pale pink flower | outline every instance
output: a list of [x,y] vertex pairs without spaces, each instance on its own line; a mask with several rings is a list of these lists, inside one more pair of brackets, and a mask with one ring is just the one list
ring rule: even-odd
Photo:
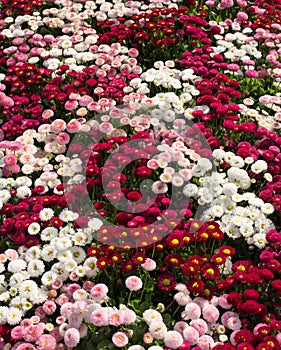
[[116,327],[121,325],[122,323],[123,325],[124,318],[123,314],[119,311],[115,311],[113,312],[109,315],[108,320],[109,325],[115,326]]
[[78,328],[79,328],[82,323],[83,319],[83,316],[78,314],[72,313],[68,318],[68,322],[70,326],[77,329]]
[[200,337],[197,343],[198,346],[201,347],[202,350],[208,350],[213,347],[214,341],[212,337],[207,335],[204,335]]
[[228,303],[227,298],[228,295],[227,294],[223,294],[223,295],[219,297],[218,301],[218,305],[221,307],[225,309],[229,309],[233,306],[232,305]]
[[61,119],[56,119],[58,120],[53,121],[51,125],[51,131],[57,133],[59,133],[65,130],[66,126],[66,122],[65,121]]
[[141,263],[141,267],[145,270],[148,271],[152,271],[156,269],[156,265],[157,266],[155,261],[153,259],[149,258],[148,257],[142,265]]
[[147,344],[151,344],[153,341],[153,337],[151,333],[148,332],[144,334],[143,339],[144,343]]
[[12,249],[8,249],[4,252],[9,260],[13,260],[18,258],[19,256],[16,250]]
[[56,142],[58,142],[60,144],[64,145],[68,144],[70,140],[70,136],[66,133],[64,132],[62,132],[58,134],[56,138]]
[[135,276],[130,276],[125,280],[125,284],[127,288],[131,291],[137,291],[141,289],[142,287],[142,281],[139,277]]
[[90,318],[91,318],[91,322],[96,326],[104,326],[108,325],[108,315],[106,311],[104,308],[100,308],[98,309],[93,311]]
[[137,49],[133,48],[130,48],[128,51],[128,55],[132,57],[137,57],[139,53]]
[[79,131],[81,127],[81,125],[76,119],[72,119],[67,125],[66,127],[67,131],[71,133],[75,133]]
[[50,300],[46,300],[48,301],[44,302],[43,307],[44,312],[49,315],[53,314],[56,310],[56,306],[55,302],[54,302]]
[[270,103],[271,99],[271,96],[269,95],[264,95],[260,97],[259,98],[259,102],[263,104],[267,104]]
[[94,285],[95,284],[91,281],[85,281],[83,285],[83,289],[89,292],[90,292]]
[[88,111],[85,107],[83,107],[79,108],[76,112],[76,115],[80,117],[83,117],[87,115]]
[[185,306],[185,311],[188,318],[189,319],[194,320],[192,319],[197,319],[199,318],[201,314],[201,311],[200,306],[193,302],[191,302]]
[[150,324],[149,329],[149,331],[152,335],[154,339],[163,339],[165,336],[167,332],[167,328],[164,322],[160,321],[154,321]]
[[112,337],[112,341],[114,345],[121,348],[121,347],[125,347],[128,343],[128,338],[126,334],[122,332],[115,332]]
[[88,328],[86,324],[82,323],[79,327],[78,329],[80,334],[80,338],[84,338],[87,334],[88,332]]
[[4,160],[3,158],[5,165],[12,166],[16,165],[17,161],[17,157],[13,154],[7,154],[6,156],[5,154]]
[[194,328],[190,326],[187,326],[183,331],[183,335],[184,339],[188,341],[191,344],[189,345],[193,345],[197,344],[198,341],[200,336],[199,335],[198,331]]
[[78,101],[74,100],[70,100],[66,101],[66,102],[64,106],[65,109],[71,111],[77,108],[78,106]]
[[36,350],[36,349],[32,344],[28,343],[23,343],[19,345],[16,349],[17,350]]
[[51,116],[52,118],[54,114],[53,110],[49,109],[48,109],[44,111],[43,110],[42,117],[43,119],[47,120],[51,118]]
[[224,313],[221,317],[221,322],[226,328],[227,326],[227,322],[230,317],[239,317],[237,313],[230,311],[228,311]]
[[234,4],[233,0],[222,0],[220,4],[218,6],[219,10],[220,9],[230,8],[234,6]]
[[136,320],[136,313],[132,310],[128,309],[130,308],[124,307],[126,308],[121,308],[120,312],[122,313],[124,320],[123,318],[123,322],[126,326],[127,325],[134,323]]
[[109,133],[113,131],[113,125],[111,123],[107,122],[102,122],[99,127],[99,130],[104,133]]
[[16,340],[20,340],[22,337],[24,331],[24,327],[22,326],[17,326],[12,329],[11,334],[12,338]]
[[59,316],[56,318],[56,322],[59,326],[60,325],[66,322],[66,318],[63,316]]
[[182,283],[178,283],[175,288],[175,290],[176,290],[180,292],[182,292],[188,295],[189,295],[189,292],[186,285]]
[[104,284],[100,283],[101,284],[94,285],[90,292],[91,294],[91,296],[94,301],[98,301],[102,299],[107,295],[108,291],[108,287]]
[[174,299],[178,304],[182,306],[186,306],[187,304],[191,302],[191,297],[187,294],[183,292],[179,292],[174,295]]
[[235,340],[235,335],[240,331],[236,330],[238,331],[233,331],[230,336],[230,338],[229,338],[232,345],[236,346],[237,344]]
[[32,325],[24,328],[23,339],[26,341],[35,341],[41,336],[42,336],[44,329],[44,325],[40,324],[40,323],[36,325]]
[[247,1],[245,0],[237,0],[237,2],[238,6],[242,7],[246,7],[247,5]]
[[168,185],[161,181],[157,181],[153,183],[152,188],[153,193],[158,194],[162,194],[167,192],[168,190]]
[[214,323],[218,320],[219,316],[219,310],[215,307],[217,306],[211,305],[207,305],[203,307],[202,311],[202,315],[205,320],[210,323]]
[[209,301],[206,299],[202,297],[197,297],[193,299],[193,302],[200,306],[201,310],[205,305],[209,305]]
[[40,336],[40,337],[37,341],[37,349],[40,350],[55,350],[56,348],[57,343],[55,338],[51,335],[47,334],[44,334]]
[[[63,338],[63,336],[61,335],[58,327],[56,327],[51,331],[48,333],[53,336],[57,342],[61,341]],[[55,349],[57,350],[57,348]]]
[[182,334],[183,334],[184,329],[190,326],[187,325],[189,324],[183,321],[178,321],[174,326],[174,330]]
[[76,346],[77,346],[78,342],[79,344],[80,338],[80,334],[78,330],[74,328],[71,328],[67,329],[64,335],[64,339],[65,345],[72,348]]
[[63,294],[62,294],[56,299],[56,303],[61,306],[62,305],[68,302],[69,301],[69,297],[67,295]]
[[184,340],[182,336],[179,332],[171,330],[172,331],[168,331],[165,336],[164,339],[165,346],[166,346],[171,349],[177,349],[182,345]]
[[88,95],[83,95],[85,96],[80,97],[78,101],[79,101],[79,105],[83,107],[84,107],[93,102],[93,98],[92,97]]
[[190,322],[190,326],[191,326],[197,330],[199,334],[199,336],[201,336],[205,334],[207,332],[208,328],[208,324],[202,319],[195,319],[197,320],[193,320]]
[[235,317],[230,317],[227,321],[227,325],[226,323],[227,328],[228,328],[234,331],[241,329],[241,322],[238,316],[233,316]]
[[63,304],[62,303],[60,311],[61,315],[67,318],[70,316],[73,311],[72,309],[73,305],[71,302],[68,302]]
[[73,305],[72,309],[74,313],[83,315],[85,312],[85,310],[87,306],[87,302],[83,300],[77,300]]

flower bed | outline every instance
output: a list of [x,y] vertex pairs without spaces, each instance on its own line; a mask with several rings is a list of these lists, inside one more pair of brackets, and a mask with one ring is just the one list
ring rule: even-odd
[[281,2],[262,0],[188,0],[98,1],[70,0],[3,0],[0,5],[0,105],[1,119],[0,142],[0,349],[25,350],[112,349],[137,350],[281,350],[281,133]]

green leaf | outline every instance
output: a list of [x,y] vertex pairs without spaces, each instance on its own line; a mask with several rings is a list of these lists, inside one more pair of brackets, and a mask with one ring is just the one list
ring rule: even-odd
[[172,322],[172,318],[170,314],[166,313],[162,315],[163,319],[163,321],[167,326],[171,326]]
[[139,311],[143,313],[144,311],[150,308],[150,303],[146,301],[144,302],[141,304],[140,303],[139,310]]
[[105,350],[112,349],[112,344],[114,348],[114,346],[111,341],[107,340],[104,340],[98,344],[97,345],[96,349],[92,349],[95,350]]
[[97,344],[107,339],[107,337],[105,333],[101,332],[96,332],[92,334],[91,337],[91,342]]

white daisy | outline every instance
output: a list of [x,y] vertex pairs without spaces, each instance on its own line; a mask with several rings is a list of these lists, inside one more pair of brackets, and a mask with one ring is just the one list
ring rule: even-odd
[[69,250],[72,254],[72,256],[79,265],[82,261],[84,261],[86,257],[86,253],[85,253],[84,249],[83,249],[80,247],[74,246],[69,249]]
[[72,242],[70,238],[68,237],[56,237],[56,240],[55,247],[57,251],[63,251],[71,247],[72,246]]
[[263,249],[266,245],[269,242],[266,239],[266,234],[264,233],[258,233],[253,236],[253,244],[259,248],[259,249]]
[[19,292],[20,296],[27,298],[29,298],[38,288],[37,283],[32,280],[24,280],[19,287]]
[[88,226],[91,230],[96,231],[100,228],[103,224],[102,220],[101,220],[97,218],[92,218],[94,219],[90,219],[88,223]]
[[15,273],[25,269],[26,267],[26,262],[22,259],[15,259],[9,262],[7,270],[12,273]]
[[99,270],[96,265],[97,259],[96,257],[88,257],[90,258],[86,259],[83,265],[84,269],[85,269],[85,273],[87,277],[92,277],[96,276],[96,275]]
[[9,323],[11,325],[15,325],[20,322],[23,315],[23,312],[17,308],[15,307],[10,307],[9,312],[7,316],[7,323]]
[[0,306],[0,324],[4,324],[8,321],[7,320],[9,313],[9,308],[6,306]]
[[268,215],[272,214],[274,211],[274,206],[270,203],[265,203],[261,206],[261,210],[264,214]]
[[43,221],[48,221],[54,216],[54,212],[53,209],[49,208],[45,208],[40,211],[39,216],[42,222]]
[[48,227],[44,229],[43,229],[40,235],[40,238],[44,241],[49,241],[58,236],[58,229],[54,227]]
[[33,260],[28,263],[27,270],[31,277],[36,277],[40,276],[44,273],[45,269],[45,267],[44,263],[40,260]]
[[54,246],[50,245],[45,245],[42,250],[41,253],[42,259],[47,262],[49,262],[55,259],[56,257],[57,252]]
[[57,274],[51,271],[46,271],[48,272],[45,272],[41,278],[41,281],[44,286],[51,286],[57,278],[58,276]]
[[25,260],[27,261],[31,261],[35,259],[39,259],[41,256],[41,249],[39,247],[35,246],[34,246],[30,248],[25,252]]
[[11,195],[9,191],[4,189],[2,190],[0,190],[0,202],[4,203],[8,202],[11,197]]
[[32,223],[28,226],[28,233],[31,235],[35,235],[39,233],[41,228],[39,224],[40,223],[34,222]]

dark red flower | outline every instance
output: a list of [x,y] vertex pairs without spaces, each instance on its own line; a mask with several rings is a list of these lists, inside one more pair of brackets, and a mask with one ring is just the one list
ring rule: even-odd
[[174,290],[175,287],[177,283],[175,276],[169,273],[162,273],[157,279],[157,286],[161,291],[168,292]]
[[221,254],[217,253],[219,254],[214,254],[212,257],[212,261],[217,265],[222,265],[224,264],[226,260],[226,256],[223,254]]
[[253,300],[247,300],[246,302],[242,303],[239,304],[238,308],[239,310],[243,310],[243,312],[249,315],[257,315],[260,311],[260,305],[257,301]]
[[200,268],[201,267],[197,264],[190,262],[186,262],[182,267],[182,273],[187,276],[194,276],[198,275]]
[[130,273],[136,271],[136,266],[132,260],[129,260],[125,261],[122,265],[122,271],[124,271],[126,273]]
[[188,280],[187,284],[187,288],[190,292],[194,294],[198,294],[202,293],[204,289],[204,285],[203,281],[199,278],[192,278]]
[[227,299],[228,303],[232,304],[232,305],[236,306],[242,301],[242,297],[239,293],[235,292],[232,292],[228,294]]
[[102,251],[101,249],[95,246],[92,246],[87,249],[87,254],[90,256],[100,256],[100,254]]
[[132,261],[137,265],[140,265],[144,263],[145,262],[147,258],[145,253],[139,252],[135,253],[132,257]]
[[246,300],[258,300],[259,296],[259,292],[257,290],[253,289],[248,289],[244,291],[243,295]]
[[240,330],[234,335],[234,339],[238,344],[244,342],[251,342],[252,339],[253,341],[254,336],[252,332],[248,330],[244,329],[245,330]]
[[272,286],[273,290],[275,290],[279,296],[280,294],[281,296],[281,280],[279,279],[277,279],[272,282]]
[[216,265],[212,264],[207,264],[203,266],[202,265],[201,272],[202,277],[203,277],[208,280],[213,280],[217,279],[220,275],[220,271]]
[[239,344],[238,344],[236,348],[238,350],[255,350],[254,346],[251,343],[247,342],[243,342]]
[[107,257],[99,257],[97,261],[97,266],[100,270],[104,270],[105,269],[109,266],[110,262],[110,259]]

